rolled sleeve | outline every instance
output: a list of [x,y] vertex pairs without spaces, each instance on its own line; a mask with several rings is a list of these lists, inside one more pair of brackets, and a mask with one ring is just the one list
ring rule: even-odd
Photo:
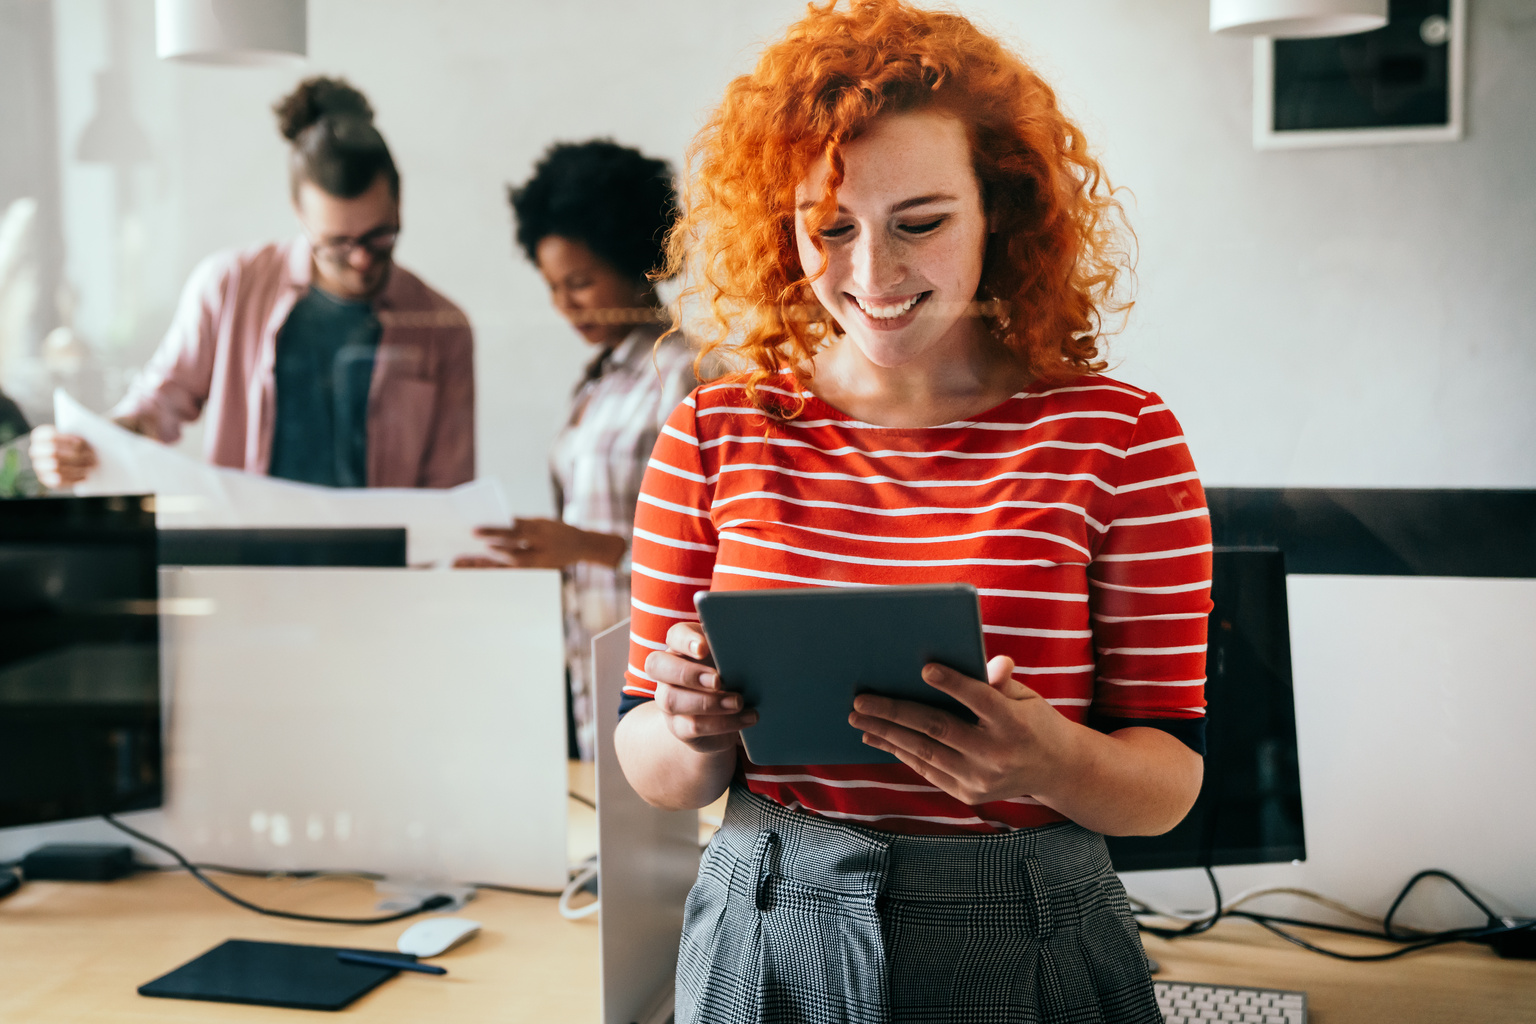
[[200,417],[210,394],[216,357],[219,317],[236,279],[235,266],[228,254],[218,254],[199,263],[184,286],[173,320],[155,353],[134,380],[124,398],[111,411],[112,417],[137,419],[141,431],[165,443],[175,443],[180,438],[183,425]]

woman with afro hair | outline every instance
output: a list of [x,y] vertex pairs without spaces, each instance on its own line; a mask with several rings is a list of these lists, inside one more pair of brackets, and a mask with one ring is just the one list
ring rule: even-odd
[[[1204,658],[1212,548],[1204,496],[1177,420],[1157,395],[1102,374],[1103,322],[1124,310],[1129,247],[1118,204],[1082,133],[1030,65],[959,15],[886,0],[815,6],[762,54],[755,70],[734,80],[693,145],[684,214],[672,234],[671,259],[712,315],[697,339],[748,369],[701,386],[675,411],[653,453],[635,523],[631,654],[615,747],[630,784],[655,806],[695,808],[730,794],[687,903],[677,973],[678,1022],[1160,1022],[1144,952],[1102,836],[1164,833],[1186,815],[1202,783]],[[869,747],[868,763],[764,765],[747,758],[740,737],[759,715],[723,686],[693,607],[700,590],[962,583],[976,587],[989,662],[982,679],[929,663],[923,681],[968,707],[975,719],[866,692],[854,699],[846,720]],[[794,649],[795,636],[764,633],[762,645]]]
[[658,343],[666,327],[651,275],[665,262],[664,242],[677,214],[671,170],[665,162],[604,139],[575,144],[557,143],[545,153],[527,182],[509,190],[519,246],[545,279],[553,304],[594,352],[575,391],[568,420],[554,443],[550,460],[557,519],[516,519],[510,528],[487,528],[479,532],[507,565],[562,569],[565,582],[565,629],[570,692],[569,737],[572,756],[592,760],[595,740],[594,701],[590,665],[590,638],[626,617],[630,601],[629,546],[639,489],[653,445],[672,410],[694,385],[693,358],[681,337],[674,335]]

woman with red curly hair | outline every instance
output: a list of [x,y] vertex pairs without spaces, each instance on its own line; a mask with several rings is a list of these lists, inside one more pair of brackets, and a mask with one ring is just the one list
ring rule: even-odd
[[[728,92],[696,142],[684,217],[672,235],[672,268],[687,269],[715,322],[707,343],[747,369],[698,388],[674,413],[654,451],[635,521],[632,653],[616,746],[629,781],[657,806],[699,808],[730,790],[724,824],[711,843],[687,906],[678,971],[678,1021],[1161,1021],[1133,919],[1107,854],[1102,834],[1160,834],[1185,816],[1202,783],[1204,656],[1212,545],[1203,495],[1177,421],[1158,396],[1100,374],[1102,321],[1126,308],[1116,290],[1129,266],[1116,202],[1082,135],[1028,65],[962,17],[885,0],[812,8]],[[931,663],[923,679],[975,712],[974,723],[922,704],[861,694],[848,716],[872,750],[869,764],[759,765],[747,760],[739,736],[758,716],[720,682],[692,607],[702,589],[956,583],[976,586],[990,661],[983,680]]]

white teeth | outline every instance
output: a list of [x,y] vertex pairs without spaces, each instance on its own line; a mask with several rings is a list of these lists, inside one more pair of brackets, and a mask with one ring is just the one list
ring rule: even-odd
[[876,319],[893,319],[902,315],[913,307],[923,293],[919,293],[898,304],[887,306],[873,306],[868,304],[862,299],[854,297],[855,301],[866,314]]

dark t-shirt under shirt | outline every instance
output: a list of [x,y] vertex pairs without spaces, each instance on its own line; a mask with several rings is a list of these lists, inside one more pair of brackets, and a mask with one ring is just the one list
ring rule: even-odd
[[369,393],[381,328],[369,302],[344,301],[313,287],[296,304],[277,336],[275,371],[275,422],[269,476],[335,487],[362,487],[367,485],[367,418]]

